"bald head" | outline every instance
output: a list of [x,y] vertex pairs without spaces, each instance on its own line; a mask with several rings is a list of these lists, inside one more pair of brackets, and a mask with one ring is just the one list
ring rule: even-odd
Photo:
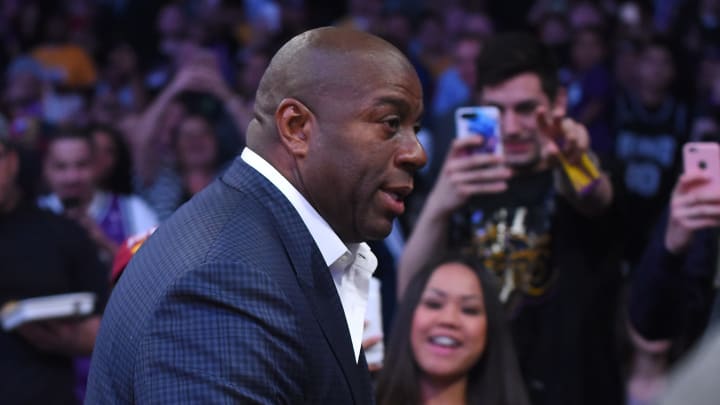
[[293,38],[282,47],[272,59],[259,84],[255,104],[255,119],[248,131],[247,137],[248,145],[255,149],[269,137],[273,137],[274,115],[282,99],[292,98],[301,102],[317,115],[321,116],[324,102],[344,102],[337,97],[347,97],[350,101],[353,96],[362,92],[369,75],[381,75],[385,71],[396,72],[401,69],[415,75],[414,70],[403,54],[395,47],[378,37],[359,31],[326,27],[304,32]]

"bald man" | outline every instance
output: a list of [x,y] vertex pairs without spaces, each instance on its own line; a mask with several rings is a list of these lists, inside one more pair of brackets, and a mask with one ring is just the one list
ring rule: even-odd
[[137,254],[118,283],[105,312],[92,361],[87,400],[90,404],[149,403],[200,403],[371,404],[371,388],[361,342],[369,279],[377,261],[364,241],[388,236],[393,219],[404,211],[403,199],[413,190],[413,174],[427,159],[415,135],[422,110],[422,90],[413,68],[399,51],[378,37],[355,31],[324,28],[306,32],[290,40],[273,58],[259,85],[254,115],[247,131],[247,147],[223,176],[181,208],[157,230]]

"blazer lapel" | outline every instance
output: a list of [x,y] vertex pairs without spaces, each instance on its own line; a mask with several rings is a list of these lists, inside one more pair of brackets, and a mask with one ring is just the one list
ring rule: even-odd
[[356,404],[364,404],[369,403],[368,395],[371,391],[369,376],[362,377],[369,372],[361,352],[361,361],[356,363],[355,356],[343,309],[329,270],[325,264],[317,248],[313,248],[312,267],[313,285],[308,285],[301,278],[301,284],[306,296],[312,307],[319,325],[349,384]]
[[310,305],[314,316],[335,358],[340,365],[356,404],[372,403],[370,381],[364,356],[361,351],[360,363],[356,363],[351,339],[341,303],[329,269],[323,259],[309,232],[300,217],[292,206],[277,188],[238,157],[234,163],[223,176],[223,180],[229,185],[238,188],[259,199],[261,203],[271,211],[276,220],[276,229],[291,262],[300,286]]

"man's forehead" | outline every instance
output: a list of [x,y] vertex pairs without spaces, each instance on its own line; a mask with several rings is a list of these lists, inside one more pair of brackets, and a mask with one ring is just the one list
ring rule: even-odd
[[540,79],[536,74],[530,73],[523,73],[497,84],[483,86],[478,98],[483,103],[496,104],[510,106],[521,103],[533,102],[544,104],[549,102],[548,96],[544,93]]

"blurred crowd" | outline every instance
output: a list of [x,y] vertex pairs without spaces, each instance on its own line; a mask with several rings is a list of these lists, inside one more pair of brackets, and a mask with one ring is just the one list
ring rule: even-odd
[[[381,261],[376,276],[382,280],[383,320],[388,337],[395,312],[397,265],[425,267],[426,261],[403,257],[404,242],[410,238],[441,175],[455,135],[455,109],[476,103],[479,78],[476,64],[488,40],[500,33],[520,30],[531,34],[546,46],[557,67],[555,75],[567,100],[567,115],[587,128],[597,164],[607,172],[615,193],[609,221],[590,225],[565,238],[562,246],[553,245],[552,255],[576,255],[575,236],[593,232],[582,252],[592,250],[605,276],[579,281],[598,283],[592,297],[598,307],[563,319],[584,322],[600,313],[610,319],[612,343],[599,339],[596,345],[607,345],[623,389],[622,400],[633,405],[651,403],[661,393],[670,369],[705,331],[711,309],[712,277],[705,274],[679,284],[705,283],[705,289],[689,289],[680,306],[689,308],[680,325],[675,319],[634,323],[629,311],[642,321],[658,311],[644,289],[658,282],[656,276],[636,269],[660,266],[653,240],[666,236],[669,204],[682,170],[682,145],[690,141],[720,141],[720,0],[517,0],[510,6],[497,1],[323,0],[195,0],[169,1],[113,0],[1,0],[0,5],[0,62],[4,68],[0,89],[0,258],[5,263],[21,263],[26,272],[0,272],[0,301],[79,290],[96,291],[102,303],[107,296],[112,262],[137,243],[131,238],[158,226],[185,202],[215,179],[245,146],[244,132],[253,117],[254,94],[273,53],[289,38],[309,28],[332,24],[367,31],[386,39],[405,53],[422,81],[425,112],[418,135],[428,155],[428,165],[417,174],[416,189],[390,238],[372,245]],[[70,383],[77,390],[67,403],[80,399],[92,342],[81,347],[57,341],[51,345],[35,330],[0,334],[2,393],[20,398],[20,392],[61,390]],[[536,370],[526,369],[521,357],[519,372],[525,377],[531,399],[554,402],[530,378]],[[62,278],[51,274],[50,267],[68,273],[48,263],[86,263]],[[715,270],[717,233],[708,237],[706,259]],[[25,362],[44,361],[51,367],[19,373]],[[415,306],[432,273],[426,271],[423,282],[412,288]],[[515,301],[507,305],[510,319],[529,307]],[[17,170],[4,161],[11,150],[18,155]],[[582,361],[559,373],[584,373]],[[60,370],[73,360],[73,382]],[[526,339],[551,339],[525,328]],[[530,263],[548,259],[540,255],[522,257]],[[62,215],[60,222],[46,216],[46,210]],[[568,363],[559,358],[543,357],[542,362]],[[20,236],[31,232],[44,235],[37,240]],[[601,378],[605,370],[593,371],[588,378]],[[473,216],[452,219],[472,222]]]

